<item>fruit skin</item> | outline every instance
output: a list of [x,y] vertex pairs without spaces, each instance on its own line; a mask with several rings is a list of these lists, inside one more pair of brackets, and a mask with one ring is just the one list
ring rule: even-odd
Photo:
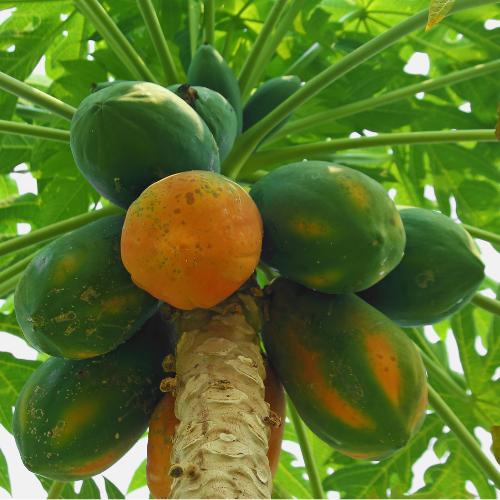
[[[169,393],[164,396],[156,408],[151,418],[149,428],[146,473],[148,487],[154,499],[168,498],[173,480],[168,473],[171,467],[170,455],[173,445],[172,441],[174,437],[175,428],[179,422],[174,413],[175,397]],[[286,410],[286,399],[283,387],[270,363],[264,358],[266,369],[266,377],[264,381],[265,391],[265,400],[270,406],[270,410],[275,412],[280,417],[282,422],[280,427],[271,427],[271,435],[269,443],[268,457],[273,479],[277,472],[285,426]]]
[[229,102],[219,93],[207,88],[197,86],[193,88],[187,84],[183,85],[176,84],[167,88],[187,102],[200,116],[205,122],[212,133],[219,149],[219,155],[221,163],[227,157],[233,145],[237,135],[237,118],[233,108]]
[[238,127],[238,136],[242,133],[243,120],[241,94],[239,88],[238,82],[232,70],[216,49],[207,43],[198,48],[190,64],[187,75],[187,81],[188,85],[205,87],[215,91],[222,95],[232,106],[236,114]]
[[159,386],[163,377],[162,360],[175,349],[175,337],[172,326],[165,324],[158,312],[127,342],[108,354],[89,360],[68,360],[52,357],[42,364],[30,377],[20,393],[13,418],[13,433],[23,462],[30,471],[56,481],[82,480],[93,476],[108,468],[124,455],[143,434],[147,427],[150,417],[162,395]]
[[95,83],[91,84],[90,93],[91,94],[92,94],[101,90],[125,81],[127,80],[122,80],[118,79],[113,81]]
[[169,175],[189,170],[201,170],[220,171],[220,163],[217,146],[208,127],[194,110],[180,98],[161,86],[146,82],[132,82],[115,84],[92,94],[81,102],[71,122],[70,143],[75,162],[84,176],[102,196],[122,208],[126,208],[151,184]]
[[262,260],[282,275],[313,289],[329,293],[344,293],[362,290],[371,286],[394,268],[402,259],[405,243],[404,227],[396,207],[382,186],[362,173],[344,166],[322,161],[309,161],[291,164],[276,169],[257,182],[251,189],[250,194],[260,211],[264,225]]
[[154,296],[179,309],[210,308],[228,297],[251,276],[258,263],[262,244],[262,221],[257,208],[248,194],[237,184],[224,176],[209,172],[196,171],[176,174],[152,185],[130,206],[123,229],[121,248],[123,262],[136,284]]
[[110,351],[131,337],[158,308],[160,301],[135,285],[121,261],[120,248],[121,232],[125,218],[124,214],[102,218],[70,233],[53,242],[41,250],[27,267],[17,286],[14,297],[16,317],[28,342],[37,349],[53,356],[79,359],[97,356]]
[[[302,83],[300,78],[296,76],[283,76],[270,79],[263,83],[248,100],[243,109],[243,133],[262,119],[298,90],[300,89]],[[263,138],[261,143],[285,125],[294,113],[292,112]]]
[[467,305],[474,296],[484,278],[484,265],[473,239],[465,229],[443,214],[429,210],[411,207],[398,207],[406,231],[407,239],[405,254],[401,262],[388,276],[372,287],[359,294],[361,298],[382,312],[398,325],[404,327],[416,327],[438,323],[451,316]]
[[366,460],[382,460],[402,449],[422,425],[427,407],[427,385],[424,365],[414,345],[399,328],[381,313],[353,294],[332,295],[316,292],[285,278],[279,278],[272,282],[269,309],[269,318],[261,332],[266,352],[302,419],[313,432],[333,448],[351,457]]

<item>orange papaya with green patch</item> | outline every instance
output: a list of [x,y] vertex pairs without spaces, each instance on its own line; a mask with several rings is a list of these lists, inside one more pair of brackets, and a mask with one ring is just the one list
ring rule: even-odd
[[425,368],[416,347],[400,328],[382,314],[354,294],[332,295],[314,291],[285,278],[278,278],[270,286],[269,318],[261,332],[266,352],[303,421],[318,437],[343,454],[363,460],[382,460],[402,449],[421,426],[425,417],[427,405],[427,385]]
[[401,218],[393,202],[383,186],[364,174],[348,167],[321,161],[305,161],[277,168],[255,183],[250,193],[261,214],[264,226],[261,260],[284,276],[312,289],[328,293],[344,293],[364,290],[379,281],[402,260],[405,244],[405,235]]
[[100,473],[108,468],[124,455],[145,432],[152,414],[162,395],[159,386],[164,374],[162,367],[163,358],[175,351],[175,336],[172,325],[164,323],[159,311],[130,339],[112,352],[89,360],[74,360],[51,357],[35,370],[22,389],[16,404],[12,427],[17,446],[23,463],[31,472],[56,481],[82,480]]
[[14,299],[16,316],[25,337],[34,348],[53,356],[77,359],[93,357],[110,351],[131,337],[149,317],[157,311],[160,301],[135,285],[121,260],[120,244],[125,215],[114,215],[95,221],[60,238],[42,249],[29,264],[17,286]]

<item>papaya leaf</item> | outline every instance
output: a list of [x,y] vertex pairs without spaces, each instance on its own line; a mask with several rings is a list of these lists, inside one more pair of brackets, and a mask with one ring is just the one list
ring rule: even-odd
[[426,31],[427,31],[442,20],[451,9],[455,1],[456,0],[431,0],[431,4],[429,10],[429,15],[428,22],[426,27]]
[[312,493],[308,481],[305,480],[303,476],[306,472],[305,467],[295,467],[290,464],[296,460],[295,456],[285,451],[282,451],[278,468],[275,479],[279,484],[286,484],[288,491],[297,498],[306,499],[312,499]]
[[4,488],[7,492],[11,493],[11,484],[6,460],[1,450],[0,451],[0,487]]
[[130,484],[127,491],[127,494],[137,489],[142,487],[147,486],[146,473],[146,460],[144,460],[135,471]]
[[11,314],[0,314],[0,331],[7,332],[20,338],[24,339],[24,336],[15,316],[12,312]]
[[416,493],[424,493],[435,498],[475,498],[465,488],[466,477],[472,481],[478,491],[480,498],[495,498],[495,488],[488,483],[488,478],[482,470],[458,441],[453,434],[449,432],[438,439],[434,446],[434,450],[441,459],[448,450],[450,453],[445,463],[430,467],[425,473],[424,479],[427,485]]
[[99,499],[101,498],[99,489],[96,484],[92,478],[83,481],[82,486],[77,498],[82,499]]
[[24,384],[34,371],[41,363],[37,361],[31,361],[18,359],[11,354],[6,352],[0,352],[0,379],[2,382],[0,385],[0,422],[8,431],[12,433],[11,425],[12,417],[12,407],[16,405],[17,398]]
[[499,116],[499,119],[495,127],[495,134],[500,141],[500,103],[497,112]]
[[124,499],[125,497],[121,492],[116,486],[115,484],[110,481],[105,477],[104,478],[106,491],[107,493],[108,499]]
[[491,448],[491,450],[498,464],[500,464],[500,426],[491,426],[490,430],[492,437],[493,442]]
[[[75,500],[79,498],[74,489],[74,482],[67,482],[64,487],[58,498],[62,500]],[[48,479],[41,476],[37,476],[46,492],[48,493],[53,485],[54,481]]]

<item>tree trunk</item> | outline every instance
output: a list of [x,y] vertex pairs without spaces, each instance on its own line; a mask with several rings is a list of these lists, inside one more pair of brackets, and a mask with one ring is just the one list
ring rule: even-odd
[[270,434],[270,407],[264,400],[264,386],[265,370],[262,358],[258,333],[262,324],[261,291],[253,277],[230,297],[209,310],[196,309],[189,311],[181,311],[175,327],[179,336],[176,355],[176,380],[171,379],[166,385],[171,386],[176,397],[175,413],[180,422],[175,431],[172,450],[170,475],[174,478],[170,498],[271,498],[272,482],[267,453]]

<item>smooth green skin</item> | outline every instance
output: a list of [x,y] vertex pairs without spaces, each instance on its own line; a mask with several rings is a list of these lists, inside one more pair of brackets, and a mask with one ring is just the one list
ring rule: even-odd
[[90,94],[92,94],[101,90],[125,81],[127,80],[122,80],[118,79],[111,82],[105,82],[93,83],[90,90]]
[[[278,278],[272,282],[269,309],[269,319],[265,324],[261,334],[267,355],[305,424],[321,439],[337,450],[349,454],[369,454],[368,460],[381,460],[399,451],[420,428],[425,417],[427,383],[424,365],[415,347],[403,331],[382,314],[354,294],[331,295],[313,291],[288,279]],[[370,355],[388,357],[383,350],[370,353],[364,343],[367,337],[381,335],[392,348],[401,382],[398,404],[394,405],[372,371]],[[338,417],[329,405],[332,401],[335,391],[357,411],[372,421],[373,427],[356,427]]]
[[220,172],[220,163],[217,145],[207,125],[190,106],[174,94],[161,86],[146,82],[124,82],[107,87],[92,94],[82,101],[72,119],[70,133],[71,148],[76,164],[85,177],[104,198],[125,209],[150,185],[170,175],[191,170],[200,170]]
[[243,120],[242,113],[242,102],[238,82],[232,70],[216,49],[207,43],[198,48],[190,64],[187,76],[187,81],[188,85],[205,87],[215,91],[222,95],[232,106],[236,114],[238,127],[238,136],[242,133]]
[[382,312],[401,327],[416,327],[438,323],[453,315],[467,305],[474,296],[484,278],[484,264],[473,240],[469,233],[447,216],[430,210],[410,207],[398,207],[404,225],[407,238],[405,253],[401,263],[386,277],[374,286],[359,294],[363,299]]
[[178,84],[166,88],[178,96],[186,101],[199,115],[205,122],[212,133],[219,149],[219,155],[221,163],[226,158],[232,148],[237,135],[237,118],[232,106],[222,95],[217,92],[207,88],[196,86],[188,88],[191,96],[194,91],[198,97],[190,104],[188,94],[187,85],[182,85]]
[[402,258],[405,244],[404,230],[397,209],[382,185],[356,170],[332,163],[319,161],[309,161],[296,163],[277,168],[257,182],[249,192],[259,210],[265,226],[261,259],[282,275],[311,288],[328,293],[344,293],[358,291],[370,287],[396,266]]
[[102,218],[70,233],[55,241],[40,251],[28,266],[17,286],[14,297],[16,317],[28,342],[37,349],[53,356],[78,359],[96,356],[109,352],[128,339],[140,328],[143,323],[157,311],[160,301],[135,285],[122,262],[120,250],[121,232],[125,218],[125,214]]
[[[263,83],[248,100],[243,109],[243,133],[262,119],[298,90],[300,89],[302,83],[299,77],[295,76],[283,76],[273,78]],[[261,143],[263,142],[286,124],[294,113],[291,113],[262,139]]]
[[127,342],[110,353],[90,360],[65,360],[53,357],[44,362],[30,377],[20,393],[13,418],[13,432],[23,463],[30,471],[56,481],[82,480],[93,476],[108,468],[125,454],[143,434],[147,427],[152,413],[162,396],[159,386],[162,379],[167,376],[162,370],[162,359],[175,351],[175,336],[172,326],[163,322],[158,312]]

